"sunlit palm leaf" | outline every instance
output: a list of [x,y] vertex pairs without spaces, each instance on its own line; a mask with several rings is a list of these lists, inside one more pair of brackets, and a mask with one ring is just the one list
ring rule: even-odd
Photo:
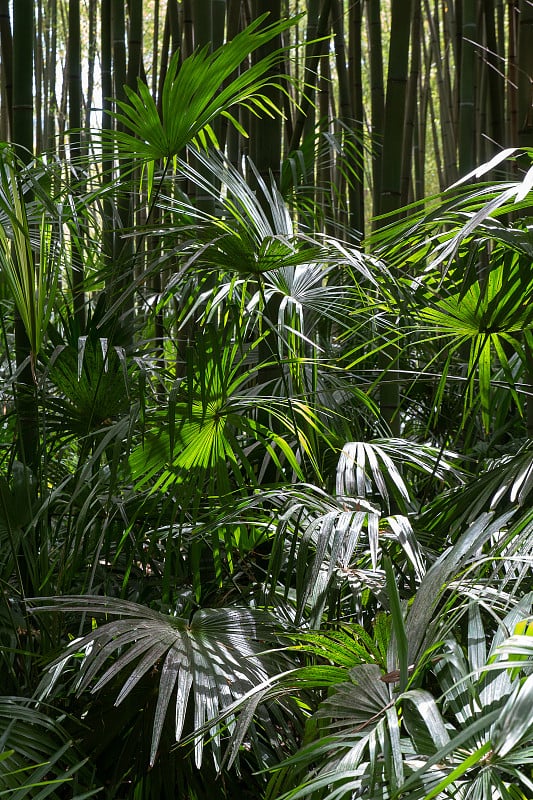
[[482,239],[499,239],[499,232],[512,250],[516,241],[519,250],[524,239],[524,231],[518,228],[515,236],[509,234],[507,226],[500,224],[499,218],[511,213],[515,216],[528,209],[532,189],[533,167],[524,173],[522,179],[482,184],[471,180],[480,178],[504,160],[524,157],[531,159],[531,149],[522,150],[508,149],[467,175],[447,191],[425,200],[422,212],[412,208],[412,212],[406,220],[381,226],[371,237],[374,250],[382,254],[386,253],[395,263],[430,263],[432,270],[436,267],[445,272],[453,262],[460,247],[477,235]]
[[0,264],[26,332],[30,346],[33,363],[41,351],[44,336],[54,308],[60,272],[64,267],[65,253],[59,245],[58,234],[41,209],[38,222],[34,219],[35,209],[30,209],[24,194],[30,188],[21,178],[19,172],[20,166],[10,151],[3,149],[0,159]]
[[216,140],[210,125],[220,113],[227,117],[232,124],[238,125],[229,109],[244,102],[255,114],[275,114],[280,112],[261,91],[272,80],[271,71],[280,61],[284,51],[278,50],[261,59],[234,77],[235,71],[250,54],[295,24],[295,18],[264,26],[266,15],[262,15],[223,46],[211,53],[209,46],[197,51],[180,63],[179,53],[175,54],[169,64],[163,87],[161,117],[148,87],[139,79],[137,93],[125,86],[127,101],[118,101],[120,111],[114,116],[130,133],[114,131],[113,136],[127,156],[149,161],[162,159],[166,160],[181,154],[186,144],[202,140],[201,134],[206,132],[211,139]]
[[[457,292],[422,309],[421,318],[433,326],[433,336],[445,341],[449,352],[455,352],[466,346],[469,350],[467,388],[464,397],[464,415],[473,403],[475,389],[474,376],[478,375],[477,385],[480,397],[483,421],[487,430],[490,425],[491,382],[494,372],[493,363],[495,359],[499,362],[520,410],[521,406],[515,391],[516,379],[509,363],[509,351],[517,353],[524,366],[526,361],[524,346],[521,340],[522,332],[530,330],[533,323],[533,309],[532,302],[533,284],[530,273],[520,261],[519,256],[515,255],[492,268],[483,285],[477,280],[464,292]],[[446,370],[443,375],[443,382],[447,377]]]
[[[96,597],[65,597],[56,599],[52,608],[111,616],[118,618],[94,628],[89,634],[72,642],[65,653],[50,667],[44,693],[49,694],[73,657],[77,662],[82,653],[80,672],[75,682],[76,692],[80,693],[91,687],[96,692],[110,682],[117,686],[116,706],[120,704],[145,675],[152,672],[158,695],[153,724],[150,763],[155,763],[165,720],[170,714],[174,722],[174,740],[179,741],[183,733],[186,713],[189,703],[194,706],[193,725],[196,730],[216,716],[234,701],[266,679],[271,668],[270,656],[260,654],[268,649],[267,642],[275,641],[275,623],[269,616],[244,609],[232,608],[204,609],[197,611],[190,620],[161,614],[146,607],[125,601]],[[217,728],[213,733],[213,749],[217,761],[220,748],[220,732]],[[196,742],[196,761],[200,766],[204,742],[201,736]]]

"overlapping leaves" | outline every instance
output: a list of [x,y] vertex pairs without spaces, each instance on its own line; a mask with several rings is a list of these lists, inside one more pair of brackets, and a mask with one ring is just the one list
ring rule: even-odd
[[133,154],[139,159],[148,161],[167,160],[181,154],[185,146],[193,142],[203,144],[208,139],[217,142],[210,124],[221,114],[242,132],[241,127],[229,109],[243,103],[255,113],[278,114],[279,110],[270,102],[262,90],[272,78],[271,71],[281,60],[284,50],[277,50],[234,75],[248,56],[296,23],[294,18],[265,26],[266,14],[253,21],[249,26],[220,48],[211,53],[208,46],[196,51],[180,64],[180,54],[176,53],[170,61],[162,90],[161,116],[158,111],[156,102],[146,84],[139,79],[137,93],[125,86],[127,101],[118,101],[119,111],[114,117],[131,133],[119,132],[112,135],[130,160]]
[[[73,658],[82,663],[73,688],[78,694],[89,688],[95,693],[111,681],[117,690],[115,705],[119,705],[147,673],[151,673],[158,686],[157,702],[152,723],[151,765],[155,762],[166,718],[174,720],[174,739],[177,743],[183,735],[189,703],[193,705],[193,730],[198,729],[254,687],[262,683],[272,669],[270,657],[262,654],[268,642],[275,642],[275,623],[266,615],[243,608],[200,609],[190,619],[165,615],[141,605],[111,598],[85,596],[56,599],[52,607],[117,618],[96,627],[88,634],[71,642],[66,652],[51,667],[42,694],[48,695]],[[213,752],[217,761],[220,753],[220,729],[211,731]],[[197,765],[202,761],[203,737],[198,737],[195,744]]]

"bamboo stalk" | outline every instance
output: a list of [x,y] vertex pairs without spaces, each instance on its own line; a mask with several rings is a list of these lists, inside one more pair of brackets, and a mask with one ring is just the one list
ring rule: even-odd
[[44,136],[43,111],[44,64],[43,51],[44,29],[43,8],[41,3],[39,3],[36,10],[36,25],[34,51],[34,86],[35,86],[34,99],[35,153],[42,153],[45,140]]
[[411,61],[407,87],[406,110],[402,156],[401,179],[401,192],[400,205],[405,206],[409,202],[412,189],[412,176],[413,150],[415,135],[415,126],[418,118],[417,111],[417,103],[419,96],[419,88],[421,53],[421,43],[422,21],[420,4],[415,3],[412,23],[411,44]]
[[371,108],[372,186],[372,215],[376,217],[379,213],[379,207],[381,192],[382,170],[382,141],[384,121],[384,109],[385,103],[382,38],[381,31],[381,9],[380,0],[367,0],[367,17],[370,58]]
[[352,164],[354,179],[351,187],[350,210],[350,226],[352,231],[359,230],[363,236],[365,231],[365,202],[364,197],[365,185],[365,150],[364,141],[365,137],[364,124],[363,83],[362,65],[363,61],[363,49],[362,45],[363,27],[362,0],[355,0],[349,4],[348,16],[349,20],[349,78],[351,94],[351,106],[353,115],[352,126],[354,134],[354,151],[357,155]]
[[7,141],[11,139],[13,128],[13,47],[10,14],[9,11],[9,0],[0,0],[0,45],[2,57],[2,65],[3,91],[5,94],[6,108],[5,112],[2,116],[2,122],[5,126],[4,137]]
[[442,158],[442,174],[441,189],[457,180],[455,109],[455,94],[450,75],[454,67],[452,57],[456,49],[453,44],[455,40],[448,24],[444,25],[444,32],[441,36],[441,28],[439,14],[439,0],[435,0],[435,7],[432,13],[427,0],[425,0],[426,17],[428,22],[431,40],[431,50],[436,70],[439,105],[439,116],[441,120]]
[[46,70],[46,82],[45,101],[48,105],[45,123],[46,129],[46,145],[48,153],[57,151],[56,131],[57,127],[57,98],[55,65],[57,61],[57,0],[50,0],[50,15],[47,27],[47,52],[48,56]]
[[[13,140],[17,147],[18,154],[23,162],[29,163],[33,157],[34,139],[33,77],[34,7],[32,0],[18,0],[13,9],[13,105],[12,113],[13,125]],[[15,355],[19,376],[15,388],[16,416],[18,428],[17,455],[20,461],[30,467],[37,476],[39,467],[39,430],[37,401],[30,341],[20,314],[17,310],[15,316]],[[31,586],[22,586],[21,590],[31,591]]]
[[476,159],[475,146],[476,114],[475,70],[476,62],[475,54],[476,22],[476,0],[463,0],[462,39],[459,87],[459,168],[460,174],[465,174],[474,168]]
[[519,8],[518,59],[518,142],[521,147],[533,147],[533,7],[530,2],[525,2],[521,0]]
[[[314,43],[307,47],[304,71],[304,86],[295,118],[292,134],[288,147],[289,153],[297,150],[300,144],[304,129],[309,130],[314,114],[313,110],[319,71],[318,66],[327,45],[323,40],[329,28],[329,23],[331,0],[321,0],[320,11],[319,15],[316,4],[311,0],[308,21],[307,41],[311,35],[315,38]],[[314,17],[317,10],[316,24]]]
[[128,39],[127,85],[133,89],[137,88],[137,78],[143,76],[143,61],[142,56],[143,34],[143,19],[142,0],[129,0],[128,6],[129,12]]
[[[261,178],[269,185],[272,179],[279,185],[281,166],[282,142],[282,120],[279,114],[268,116],[264,116],[259,120],[255,117],[252,123],[250,148],[253,161]],[[252,7],[254,19],[265,13],[269,13],[265,24],[271,24],[281,18],[281,0],[254,0]],[[273,66],[270,73],[273,82],[264,89],[265,95],[275,108],[281,108],[281,93],[276,84],[276,77],[279,70],[277,66]],[[281,40],[279,36],[273,39],[267,44],[257,49],[253,56],[253,62],[258,61],[265,57],[271,52],[281,48]]]
[[483,0],[484,27],[486,34],[486,41],[487,47],[486,56],[489,110],[489,129],[490,137],[498,147],[505,147],[504,122],[504,104],[505,92],[503,71],[505,62],[505,55],[500,53],[497,32],[497,24],[495,4],[494,0]]

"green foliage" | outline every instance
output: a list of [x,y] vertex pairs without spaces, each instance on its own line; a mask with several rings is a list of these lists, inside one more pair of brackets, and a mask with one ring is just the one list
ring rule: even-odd
[[[285,52],[277,50],[235,74],[242,61],[289,29],[294,20],[266,26],[262,17],[220,49],[172,58],[163,87],[161,112],[144,82],[118,102],[120,131],[106,134],[135,179],[131,185],[95,180],[89,165],[81,180],[45,162],[19,170],[9,148],[3,149],[0,194],[2,365],[6,418],[12,415],[11,388],[18,376],[11,357],[16,308],[30,341],[40,458],[32,471],[15,460],[9,420],[2,439],[0,488],[0,660],[5,686],[0,708],[0,794],[62,798],[74,786],[73,797],[140,798],[181,797],[350,798],[525,798],[532,793],[531,571],[533,547],[531,432],[531,233],[526,211],[531,203],[531,170],[519,181],[456,187],[375,234],[363,248],[303,225],[292,187],[290,202],[250,164],[236,166],[209,148],[220,115],[239,127],[233,107],[240,104],[255,114],[275,112],[264,93]],[[392,438],[378,401],[384,386],[397,383],[401,434]],[[71,278],[78,258],[84,265],[84,314],[76,313]],[[125,229],[116,212],[131,189],[134,213]],[[480,178],[515,154],[509,150],[468,178]],[[193,187],[211,202],[195,204],[185,192]],[[126,262],[116,258],[118,243],[129,246]],[[112,228],[116,250],[101,242]],[[138,162],[151,164],[139,181]]]
[[24,326],[30,346],[32,361],[36,359],[42,348],[44,333],[54,310],[60,272],[65,263],[65,253],[60,241],[59,232],[45,214],[45,210],[26,202],[25,193],[31,196],[31,188],[34,180],[31,175],[21,174],[21,165],[10,150],[3,148],[0,152],[0,261],[3,277],[6,282]]
[[66,789],[72,797],[78,800],[98,794],[98,786],[88,792],[82,789],[91,780],[85,765],[78,755],[60,723],[23,698],[17,697],[1,697],[0,705],[0,795],[12,798],[42,800],[56,790],[60,792]]
[[168,160],[181,155],[186,145],[193,143],[204,146],[209,142],[217,148],[218,144],[212,125],[215,119],[221,115],[227,119],[240,131],[244,132],[231,109],[242,103],[256,114],[279,114],[278,110],[263,91],[270,78],[269,71],[281,61],[284,51],[278,50],[259,60],[236,77],[234,73],[247,57],[296,23],[295,18],[265,26],[266,15],[262,15],[222,47],[211,53],[209,45],[198,50],[180,63],[180,55],[177,51],[170,61],[162,90],[161,115],[147,86],[139,79],[136,92],[125,86],[127,101],[118,101],[119,112],[114,117],[130,132],[113,133],[113,141],[118,142],[124,156],[129,160],[133,157],[148,161]]

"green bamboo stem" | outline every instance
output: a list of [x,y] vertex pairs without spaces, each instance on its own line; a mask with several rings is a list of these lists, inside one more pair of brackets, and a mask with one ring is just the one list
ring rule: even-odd
[[43,49],[44,31],[44,16],[42,3],[38,3],[36,11],[36,27],[34,43],[34,125],[35,153],[39,154],[43,151],[44,137],[43,113],[44,59]]
[[372,210],[373,216],[378,216],[381,192],[382,168],[382,138],[383,134],[385,98],[383,70],[383,57],[381,27],[381,0],[367,0],[366,8],[367,10],[368,36],[370,56],[371,112],[372,182]]
[[[80,0],[69,0],[68,17],[69,30],[68,45],[68,63],[69,69],[68,80],[69,124],[69,140],[70,158],[72,162],[80,157],[81,141],[82,98],[81,87],[81,39],[80,16]],[[80,333],[85,330],[85,304],[84,281],[83,250],[81,246],[81,241],[78,240],[72,251],[72,295],[74,314],[77,321]]]
[[6,140],[10,140],[13,129],[13,46],[10,15],[9,10],[9,0],[0,0],[0,45],[2,56],[2,71],[3,85],[2,90],[5,95],[6,107],[6,111],[3,115],[4,135]]
[[326,51],[320,60],[320,68],[318,88],[319,123],[319,143],[317,177],[317,204],[321,203],[325,230],[328,235],[335,235],[333,204],[334,202],[332,189],[333,175],[333,167],[332,160],[326,137],[330,130],[329,120],[335,116],[331,106],[332,102],[331,89],[331,76],[329,55]]
[[533,142],[533,19],[533,8],[531,3],[521,0],[519,8],[518,60],[518,144],[522,147],[533,147]]
[[[347,226],[351,230],[362,234],[363,213],[359,203],[360,196],[355,190],[355,185],[346,180],[346,174],[349,169],[362,178],[357,169],[357,162],[354,158],[354,142],[352,134],[355,120],[352,104],[352,95],[345,42],[344,23],[344,6],[342,0],[331,0],[331,19],[334,38],[334,47],[338,86],[339,108],[339,138],[342,143],[343,155],[343,166],[348,169],[336,170],[341,185],[339,195],[343,200],[339,209],[342,219],[342,224]],[[348,204],[344,198],[348,194]],[[350,213],[347,213],[347,205]]]
[[[33,53],[34,31],[34,5],[32,0],[18,0],[13,9],[13,140],[17,147],[17,152],[24,163],[30,163],[33,154],[34,140],[33,105]],[[33,356],[27,332],[19,313],[15,312],[15,351],[17,368],[21,371],[15,389],[15,399],[17,410],[18,440],[17,444],[18,458],[38,475],[39,463],[39,432],[36,389],[32,365]]]
[[487,52],[486,52],[489,105],[490,109],[489,114],[490,122],[489,129],[490,137],[497,147],[505,147],[504,120],[504,105],[505,91],[503,70],[506,56],[499,51],[499,44],[497,36],[497,22],[495,4],[494,0],[483,0],[484,25],[486,33]]
[[[264,115],[261,119],[253,118],[251,133],[250,151],[252,159],[261,178],[265,181],[266,185],[270,185],[272,178],[277,185],[280,179],[282,147],[282,120],[280,114],[269,116]],[[281,0],[253,0],[252,11],[254,19],[265,13],[269,13],[265,24],[271,24],[281,19]],[[281,107],[281,92],[277,85],[276,77],[279,71],[278,66],[273,66],[270,73],[273,84],[265,87],[264,94],[277,109]],[[253,62],[256,63],[273,51],[279,50],[281,46],[281,39],[279,35],[253,53]]]
[[477,27],[476,22],[476,0],[463,0],[462,37],[459,90],[459,137],[458,141],[459,167],[460,174],[466,174],[474,168],[476,160],[475,141],[476,119],[476,86],[475,69],[476,65],[475,44]]
[[[111,25],[111,0],[102,0],[101,6],[100,29],[100,51],[102,94],[102,108],[101,125],[102,131],[110,130],[112,125],[111,110],[111,98],[113,93],[112,74],[112,48]],[[104,258],[110,261],[113,254],[112,211],[110,201],[104,202],[105,217],[103,223],[103,232],[102,241]],[[113,184],[113,154],[111,145],[104,139],[103,144],[101,180],[104,187]]]
[[71,159],[79,156],[79,152],[81,140],[80,132],[81,124],[81,33],[80,22],[80,0],[69,0],[68,11],[68,98],[70,155]]
[[439,103],[439,111],[442,145],[442,175],[440,188],[451,185],[457,178],[456,138],[455,121],[455,95],[450,74],[454,71],[453,55],[455,51],[454,38],[450,31],[450,26],[448,22],[443,26],[445,31],[441,34],[439,16],[439,0],[435,0],[435,8],[431,10],[428,0],[424,0],[425,15],[430,33],[431,50],[436,71],[436,79]]
[[[123,232],[131,229],[133,223],[131,199],[128,187],[130,165],[122,162],[118,165],[119,181],[120,188],[117,193],[116,212],[116,221],[113,232],[113,268],[108,285],[108,301],[111,306],[123,293],[123,290],[133,282],[134,241],[129,237],[123,238]],[[126,97],[124,88],[127,83],[128,74],[126,50],[126,25],[124,4],[120,2],[111,2],[111,17],[114,97],[122,102]],[[122,311],[130,314],[133,310],[133,299],[131,293],[126,293]]]
[[127,74],[126,80],[128,86],[135,90],[137,86],[137,77],[143,77],[142,53],[143,37],[143,7],[142,0],[129,0],[128,6],[129,12],[128,39],[128,51]]
[[329,28],[329,23],[331,0],[321,0],[320,12],[318,16],[318,8],[316,0],[310,0],[308,15],[307,42],[312,37],[318,40],[306,48],[306,58],[304,72],[304,86],[295,118],[291,137],[288,147],[288,152],[294,152],[300,145],[303,133],[311,127],[314,116],[314,108],[315,96],[319,72],[318,66],[325,51],[326,42],[321,41],[326,35]]
[[57,149],[56,132],[57,128],[56,119],[57,113],[57,101],[56,84],[55,65],[57,62],[57,0],[50,0],[50,18],[48,28],[48,33],[49,45],[47,49],[48,56],[46,101],[48,105],[48,112],[46,116],[46,139],[48,152],[55,152]]
[[[90,130],[92,123],[91,117],[93,108],[95,80],[95,62],[97,51],[97,5],[96,0],[89,0],[88,11],[88,41],[87,64],[87,91],[85,113],[85,128],[87,132]],[[84,147],[84,153],[87,153],[87,147]]]
[[517,92],[518,80],[518,0],[512,0],[508,5],[508,40],[507,71],[507,100],[506,104],[507,114],[507,136],[509,146],[517,146],[518,142],[519,119],[518,104],[518,92]]
[[[183,56],[184,59],[191,55],[195,47],[195,37],[193,11],[193,5],[192,0],[183,0],[182,6],[183,8],[182,16]],[[175,41],[173,37],[173,48],[174,50]],[[171,16],[171,22],[174,16],[173,13]],[[173,0],[169,0],[169,3],[173,3]]]
[[415,126],[418,120],[417,103],[419,96],[419,82],[420,78],[422,25],[421,8],[419,3],[415,3],[412,22],[411,47],[411,61],[407,87],[406,110],[404,138],[402,153],[401,182],[401,194],[400,205],[405,207],[412,198],[412,177],[413,149],[415,137]]
[[[195,49],[202,49],[206,47],[211,51],[213,50],[213,0],[195,0],[193,7],[194,39]],[[213,195],[206,191],[199,188],[196,184],[192,183],[189,189],[189,195],[194,202],[198,209],[208,214],[214,214],[215,203]],[[209,180],[209,175],[202,163],[198,163],[191,151],[189,158],[191,165]],[[220,38],[219,32],[216,39]]]
[[[385,109],[380,209],[380,214],[389,214],[398,209],[401,201],[401,174],[403,143],[405,139],[406,93],[407,88],[409,51],[413,5],[411,1],[393,0],[391,6],[391,29],[395,34],[390,39]],[[400,436],[400,383],[397,368],[397,350],[394,343],[386,343],[379,355],[379,363],[384,375],[380,388],[380,409],[383,420],[390,429],[393,436]]]
[[[154,48],[158,48],[161,61],[158,75],[153,75],[153,83],[157,85],[157,89],[156,93],[158,112],[162,114],[162,91],[165,78],[167,73],[169,60],[170,56],[174,54],[174,39],[171,35],[171,30],[173,27],[170,20],[169,7],[167,7],[164,21],[162,41],[154,42]],[[179,47],[179,38],[176,47]]]
[[354,143],[357,148],[357,157],[352,165],[354,172],[354,180],[351,187],[350,212],[351,216],[350,225],[352,230],[359,230],[364,236],[365,228],[365,155],[364,140],[365,136],[364,125],[363,82],[363,24],[362,1],[349,3],[349,78],[351,94],[351,104],[353,115],[352,125],[354,133]]
[[[242,137],[234,126],[229,124],[227,119],[222,119],[221,124],[220,137],[221,147],[226,146],[228,158],[230,162],[235,168],[240,169],[242,152]],[[240,30],[241,14],[241,4],[240,0],[228,0],[227,7],[227,41],[231,41]],[[244,123],[242,116],[243,112],[242,108],[232,109]]]

